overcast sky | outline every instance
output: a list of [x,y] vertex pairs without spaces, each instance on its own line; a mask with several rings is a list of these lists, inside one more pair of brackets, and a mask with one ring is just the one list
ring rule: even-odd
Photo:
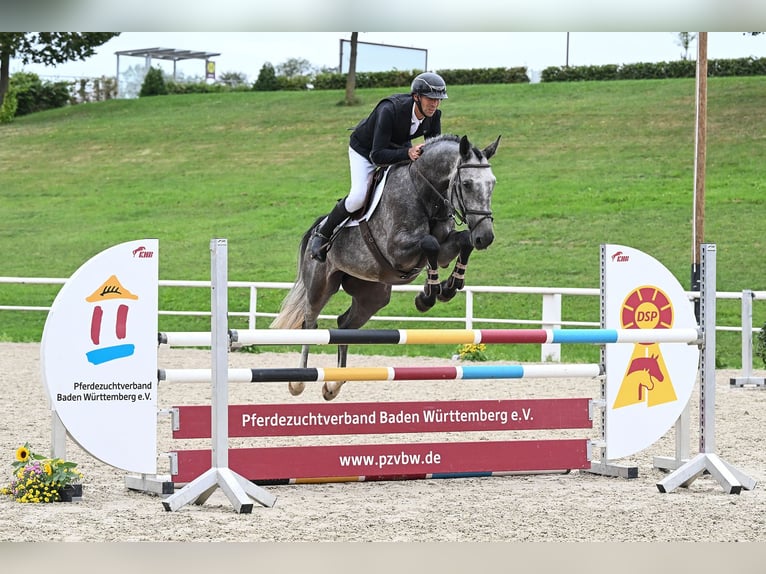
[[[567,32],[360,32],[359,41],[364,42],[418,48],[426,51],[429,70],[526,66],[531,70],[541,70],[549,66],[559,66],[568,65],[593,65],[680,60],[684,51],[678,44],[678,32],[569,32],[567,53]],[[18,59],[11,62],[11,73],[23,70],[33,72],[45,78],[54,78],[115,76],[117,63],[116,51],[158,47],[221,53],[215,58],[217,73],[236,72],[245,74],[250,82],[255,81],[262,66],[267,62],[277,66],[291,58],[303,58],[316,67],[337,67],[339,63],[339,39],[350,39],[351,32],[297,32],[125,32],[103,45],[95,56],[81,62],[72,62],[53,67],[32,64],[24,66]],[[708,58],[766,57],[766,34],[753,37],[739,32],[710,32],[708,36]],[[204,63],[199,60],[178,64],[178,71],[187,77],[204,76]],[[143,58],[121,57],[121,68],[144,63]],[[688,56],[696,58],[697,43],[693,42]]]

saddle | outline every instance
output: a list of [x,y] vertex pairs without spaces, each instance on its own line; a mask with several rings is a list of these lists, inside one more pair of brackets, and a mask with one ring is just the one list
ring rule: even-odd
[[359,221],[365,215],[370,207],[377,187],[383,179],[388,166],[376,166],[370,178],[364,201],[361,207],[350,215],[350,220]]

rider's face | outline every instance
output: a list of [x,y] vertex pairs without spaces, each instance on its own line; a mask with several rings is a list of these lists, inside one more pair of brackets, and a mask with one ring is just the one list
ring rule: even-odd
[[425,116],[429,117],[433,116],[435,112],[438,108],[441,100],[439,99],[433,99],[423,95],[418,95],[420,106]]

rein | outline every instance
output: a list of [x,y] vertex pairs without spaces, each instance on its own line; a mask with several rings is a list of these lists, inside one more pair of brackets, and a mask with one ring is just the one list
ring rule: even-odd
[[[481,216],[475,225],[479,224],[485,219],[493,220],[493,218],[491,210],[470,210],[465,207],[465,203],[462,192],[461,170],[465,168],[490,168],[490,164],[463,163],[456,166],[455,174],[450,180],[448,188],[448,196],[446,197],[415,167],[416,174],[427,184],[429,188],[441,198],[447,210],[447,215],[444,219],[454,218],[457,223],[462,224],[468,224],[469,230],[473,227],[467,221],[467,215],[476,215]],[[410,164],[410,171],[415,164],[414,162]]]

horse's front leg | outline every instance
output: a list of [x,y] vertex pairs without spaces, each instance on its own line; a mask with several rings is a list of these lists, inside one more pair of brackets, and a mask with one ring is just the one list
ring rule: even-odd
[[415,301],[416,308],[421,312],[425,312],[432,308],[440,291],[441,287],[438,275],[438,264],[440,245],[437,239],[431,235],[427,235],[421,241],[420,246],[427,259],[427,277],[423,291],[416,296]]
[[438,299],[445,302],[451,300],[455,295],[457,291],[463,289],[465,282],[465,272],[467,268],[469,258],[474,248],[470,240],[469,232],[463,231],[456,234],[456,240],[459,247],[459,252],[452,273],[449,278],[442,282]]

